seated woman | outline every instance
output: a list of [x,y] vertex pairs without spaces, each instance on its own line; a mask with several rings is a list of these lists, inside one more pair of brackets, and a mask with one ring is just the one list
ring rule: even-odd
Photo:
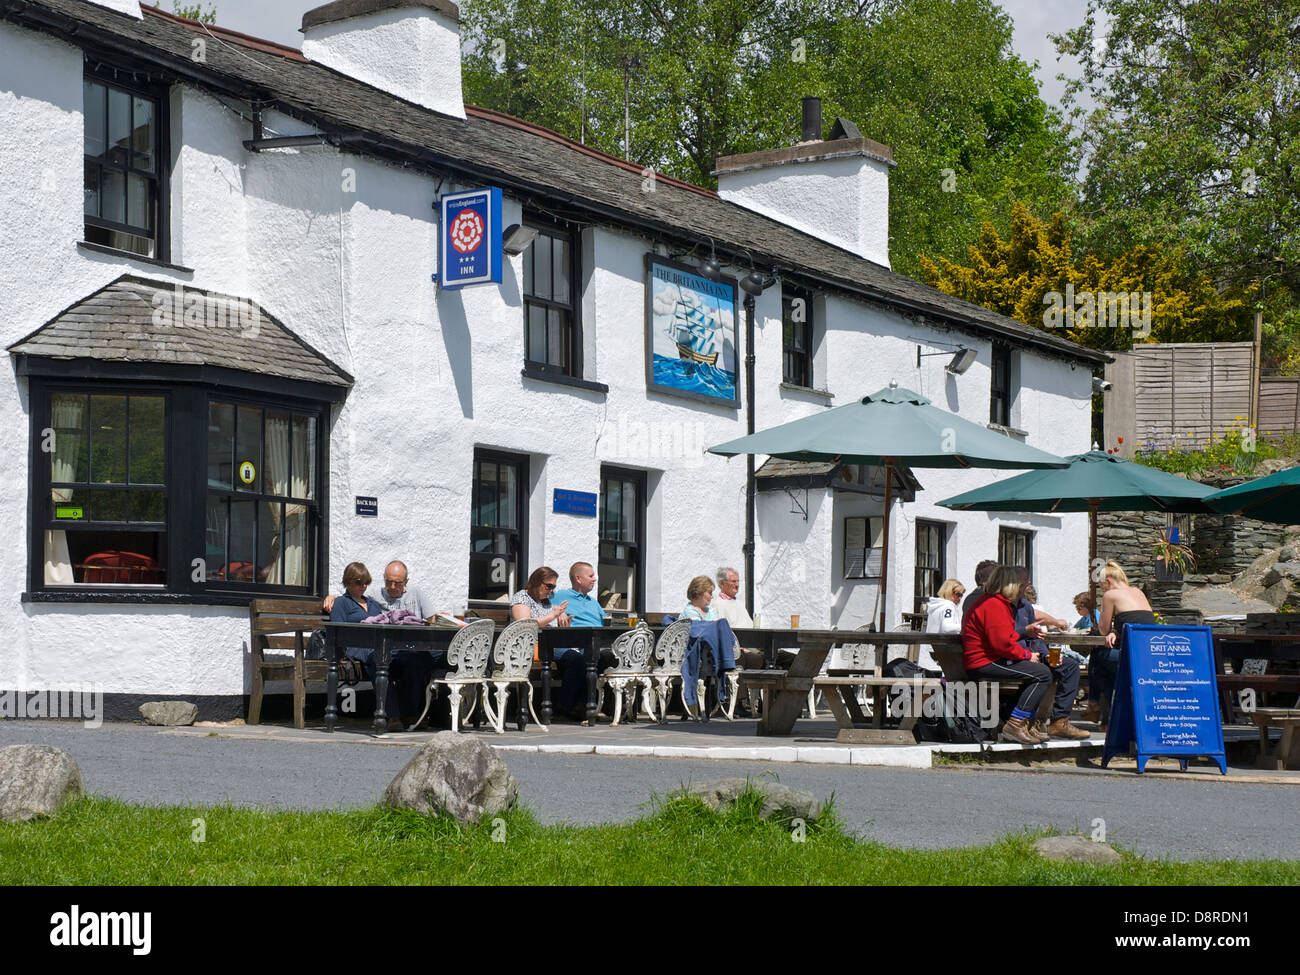
[[964,615],[962,626],[963,664],[969,677],[976,679],[1022,682],[1022,686],[1018,701],[1000,734],[1000,739],[1025,744],[1040,744],[1048,739],[1029,726],[1051,681],[1051,670],[1023,645],[1017,632],[1012,607],[1020,601],[1023,589],[1018,567],[999,565],[983,586],[983,593]]
[[[928,598],[925,608],[927,615],[926,633],[957,634],[961,632],[962,620],[961,602],[965,594],[965,587],[957,579],[947,579],[939,588],[937,596]],[[932,647],[928,644],[919,646],[918,665],[932,676],[942,676],[942,669],[932,654]]]
[[[513,595],[510,606],[511,620],[535,619],[541,627],[570,626],[570,620],[567,614],[567,600],[552,606],[551,598],[557,587],[558,573],[548,565],[533,570],[524,587]],[[561,687],[555,703],[556,713],[578,721],[586,719],[585,710],[580,710],[578,704],[580,698],[584,696],[585,674],[585,655],[580,648],[557,648],[552,655],[561,676]]]
[[712,604],[714,589],[714,583],[710,577],[702,575],[692,579],[688,586],[687,594],[688,604],[678,619],[704,620],[708,621],[720,619],[718,611]]
[[1109,650],[1098,655],[1096,673],[1092,678],[1098,688],[1100,701],[1108,709],[1114,689],[1119,659],[1119,643],[1125,626],[1131,624],[1156,624],[1155,615],[1144,593],[1130,584],[1125,572],[1119,564],[1109,560],[1104,565],[1102,587],[1104,592],[1099,623],[1100,632],[1106,636]]
[[[383,607],[365,594],[373,578],[363,563],[353,562],[345,567],[342,579],[345,594],[334,599],[329,611],[331,622],[362,623],[366,618],[383,613]],[[390,677],[385,698],[385,710],[390,732],[402,730],[398,689],[401,668],[395,657],[390,667]],[[373,683],[376,674],[375,651],[368,647],[344,647],[344,656],[360,662],[366,679]]]

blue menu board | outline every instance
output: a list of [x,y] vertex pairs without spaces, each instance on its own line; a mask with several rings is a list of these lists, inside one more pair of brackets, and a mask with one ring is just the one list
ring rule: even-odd
[[1186,627],[1139,624],[1125,626],[1108,732],[1102,758],[1102,768],[1116,754],[1125,753],[1136,742],[1137,769],[1140,774],[1152,755],[1176,756],[1185,770],[1187,757],[1202,756],[1214,758],[1225,775],[1226,769],[1211,633],[1209,627]]

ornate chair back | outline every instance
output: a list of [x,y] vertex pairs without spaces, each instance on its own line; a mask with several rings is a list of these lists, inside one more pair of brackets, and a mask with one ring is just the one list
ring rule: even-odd
[[447,658],[449,667],[455,670],[454,676],[459,679],[485,677],[489,660],[492,650],[492,640],[495,629],[495,623],[489,619],[471,621],[456,633],[450,642]]
[[639,622],[636,627],[618,636],[610,648],[617,661],[616,670],[621,671],[642,672],[647,670],[650,657],[655,645],[653,635],[644,622]]
[[493,676],[503,678],[525,678],[530,674],[539,637],[539,623],[532,619],[515,620],[505,627],[497,639],[492,658],[494,663]]
[[680,674],[690,640],[691,620],[682,619],[674,622],[663,631],[659,638],[655,651],[657,663],[655,670]]

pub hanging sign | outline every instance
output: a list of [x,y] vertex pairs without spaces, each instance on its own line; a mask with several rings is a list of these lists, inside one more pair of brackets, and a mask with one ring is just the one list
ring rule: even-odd
[[443,195],[441,200],[440,265],[440,285],[445,288],[457,288],[472,284],[502,282],[502,192],[500,188],[491,187]]

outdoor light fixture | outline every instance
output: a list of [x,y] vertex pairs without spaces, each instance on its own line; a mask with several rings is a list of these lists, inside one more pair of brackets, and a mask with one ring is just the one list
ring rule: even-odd
[[1108,392],[1113,388],[1113,384],[1110,382],[1098,377],[1092,377],[1092,389],[1094,393]]
[[959,347],[952,359],[945,368],[947,372],[953,375],[962,375],[974,364],[978,357],[976,350]]
[[[953,375],[962,375],[974,364],[978,357],[977,351],[963,346],[957,346],[952,358],[945,368],[946,372]],[[923,353],[919,344],[917,350],[917,368],[920,368],[922,358],[926,357],[949,354],[947,351],[939,352]]]
[[710,256],[703,264],[701,268],[702,273],[708,278],[716,280],[721,274],[721,266],[717,258],[715,245],[713,240],[710,236]]
[[751,272],[741,279],[739,285],[746,294],[757,298],[768,288],[777,282],[776,277],[770,275],[764,276],[755,271]]
[[503,248],[504,253],[511,256],[516,256],[523,253],[539,233],[536,229],[518,224],[511,224],[504,233]]

